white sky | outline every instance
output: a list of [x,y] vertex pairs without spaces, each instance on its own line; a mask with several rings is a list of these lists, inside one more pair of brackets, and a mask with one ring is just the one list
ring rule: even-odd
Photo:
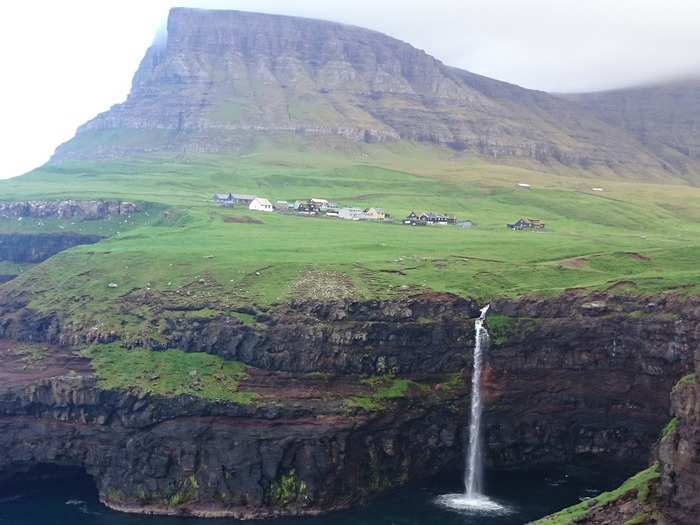
[[45,162],[58,144],[71,138],[77,126],[126,97],[134,71],[172,5],[227,8],[322,18],[363,26],[385,32],[421,48],[450,65],[536,89],[555,91],[590,91],[625,86],[686,74],[700,73],[700,0],[428,0],[182,0],[23,0],[3,3],[0,19],[0,139],[1,143],[0,179],[20,174]]

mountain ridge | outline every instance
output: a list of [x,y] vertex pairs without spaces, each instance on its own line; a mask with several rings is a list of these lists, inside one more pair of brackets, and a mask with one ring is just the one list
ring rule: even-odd
[[265,135],[286,134],[306,138],[333,136],[359,143],[414,141],[498,160],[533,161],[546,165],[628,175],[657,176],[688,169],[689,164],[670,164],[630,132],[602,118],[577,100],[528,89],[451,67],[409,44],[375,31],[329,21],[237,11],[173,8],[169,14],[167,42],[150,47],[136,72],[128,98],[80,127],[74,139],[58,148],[52,160],[119,158],[156,152],[236,153]]

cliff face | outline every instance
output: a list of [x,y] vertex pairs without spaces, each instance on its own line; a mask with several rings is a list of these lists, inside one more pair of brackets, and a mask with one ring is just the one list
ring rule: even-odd
[[97,235],[89,235],[74,233],[33,233],[29,234],[19,233],[11,233],[9,234],[0,234],[0,261],[9,261],[17,263],[36,263],[41,262],[58,253],[75,246],[85,244],[94,244],[103,238]]
[[33,218],[47,218],[89,220],[103,219],[109,217],[130,216],[142,210],[135,204],[130,202],[106,201],[98,200],[90,201],[70,200],[60,201],[37,200],[33,201],[0,201],[0,218],[10,219]]
[[6,451],[0,460],[0,473],[7,479],[38,464],[76,465],[85,469],[95,479],[102,500],[110,507],[127,512],[251,518],[289,514],[309,514],[346,507],[407,480],[437,472],[459,461],[461,421],[450,414],[449,405],[428,410],[407,405],[383,418],[311,409],[311,399],[283,399],[260,408],[207,403],[189,398],[169,399],[98,389],[90,376],[70,376],[40,381],[28,387],[4,388],[0,400],[0,440]]
[[672,402],[672,414],[675,418],[671,432],[660,441],[658,455],[662,477],[660,491],[660,506],[670,519],[670,523],[685,524],[689,525],[697,522],[697,518],[700,514],[700,386],[697,380],[697,373],[700,362],[700,350],[696,351],[695,365],[696,374],[685,378],[674,389],[671,396]]
[[[697,523],[700,510],[700,413],[700,393],[696,374],[685,375],[672,389],[670,415],[671,419],[660,433],[654,448],[653,465],[630,479],[613,492],[590,501],[586,504],[582,503],[536,522],[536,525],[553,525],[557,523],[575,523],[581,525],[608,525],[623,524],[656,525],[693,525]],[[700,361],[700,325],[697,321],[699,312],[697,300],[690,300],[676,306],[673,310],[696,320],[685,325],[681,332],[677,331],[674,346],[688,356],[695,354],[691,368],[697,372]],[[653,301],[646,309],[668,309],[669,305]],[[628,333],[628,337],[634,337],[633,333]],[[649,343],[656,345],[658,341]]]
[[[43,200],[33,200],[31,201],[0,201],[0,219],[21,221],[25,219],[56,219],[66,221],[70,220],[77,221],[129,217],[144,210],[136,204],[124,201],[84,200],[65,200],[61,201]],[[16,263],[39,263],[60,252],[78,245],[93,244],[104,238],[98,235],[64,231],[49,233],[0,233],[0,261],[8,261]],[[15,276],[9,275],[4,279],[0,276],[1,283]],[[67,225],[61,225],[62,229]]]
[[700,156],[700,78],[666,83],[654,86],[623,89],[597,93],[574,95],[566,98],[576,101],[586,110],[608,124],[627,131],[671,168],[682,173],[697,173]]
[[[188,396],[169,398],[122,390],[103,390],[93,377],[88,361],[56,346],[43,361],[30,363],[17,357],[13,341],[0,344],[0,445],[7,453],[0,456],[0,478],[11,476],[40,464],[78,465],[94,477],[104,503],[125,511],[217,516],[259,517],[286,514],[310,514],[357,504],[382,491],[462,464],[476,304],[447,294],[391,301],[284,304],[257,316],[257,328],[220,317],[163,327],[163,338],[185,350],[208,352],[240,360],[251,367],[240,389],[256,396],[250,404],[215,402]],[[483,373],[487,462],[494,467],[520,468],[574,461],[622,461],[644,464],[654,439],[667,420],[670,388],[689,370],[691,348],[697,348],[699,305],[692,301],[568,296],[550,300],[499,301],[488,323],[493,337]],[[34,340],[87,340],[89,336],[66,332],[58,320],[31,316],[26,305],[17,304],[3,313],[2,334]],[[414,383],[403,393],[375,405],[347,402],[368,393],[364,373],[376,378],[391,375]]]
[[80,127],[76,139],[58,148],[54,159],[111,158],[158,151],[183,152],[236,152],[254,143],[261,134],[336,135],[355,141],[373,142],[403,139],[428,142],[498,158],[517,158],[589,168],[598,166],[630,173],[662,172],[660,163],[637,140],[562,99],[451,68],[406,43],[369,30],[323,21],[231,11],[213,11],[177,8],[170,12],[167,41],[150,47],[136,74],[128,100]]

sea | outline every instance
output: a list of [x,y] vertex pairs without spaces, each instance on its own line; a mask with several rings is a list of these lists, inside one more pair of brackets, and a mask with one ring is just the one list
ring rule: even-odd
[[[486,476],[486,493],[490,500],[498,503],[501,509],[496,511],[476,510],[454,510],[440,505],[440,496],[462,491],[462,476],[457,474],[428,479],[394,491],[364,506],[311,518],[284,518],[252,522],[261,525],[521,525],[616,487],[633,472],[629,469],[611,469],[578,467],[559,470],[516,472],[487,471]],[[94,484],[88,475],[72,473],[59,478],[16,482],[0,490],[0,525],[218,525],[250,523],[229,519],[212,520],[206,519],[140,516],[126,515],[109,510],[100,504]]]

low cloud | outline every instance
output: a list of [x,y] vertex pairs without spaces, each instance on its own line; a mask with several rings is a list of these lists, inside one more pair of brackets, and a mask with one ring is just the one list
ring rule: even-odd
[[527,87],[549,91],[581,92],[623,87],[688,75],[700,75],[700,32],[697,27],[700,20],[700,4],[695,0],[450,0],[415,1],[337,0],[297,0],[290,2],[279,0],[197,0],[180,4],[198,7],[237,9],[329,19],[375,29],[409,42],[451,65]]

